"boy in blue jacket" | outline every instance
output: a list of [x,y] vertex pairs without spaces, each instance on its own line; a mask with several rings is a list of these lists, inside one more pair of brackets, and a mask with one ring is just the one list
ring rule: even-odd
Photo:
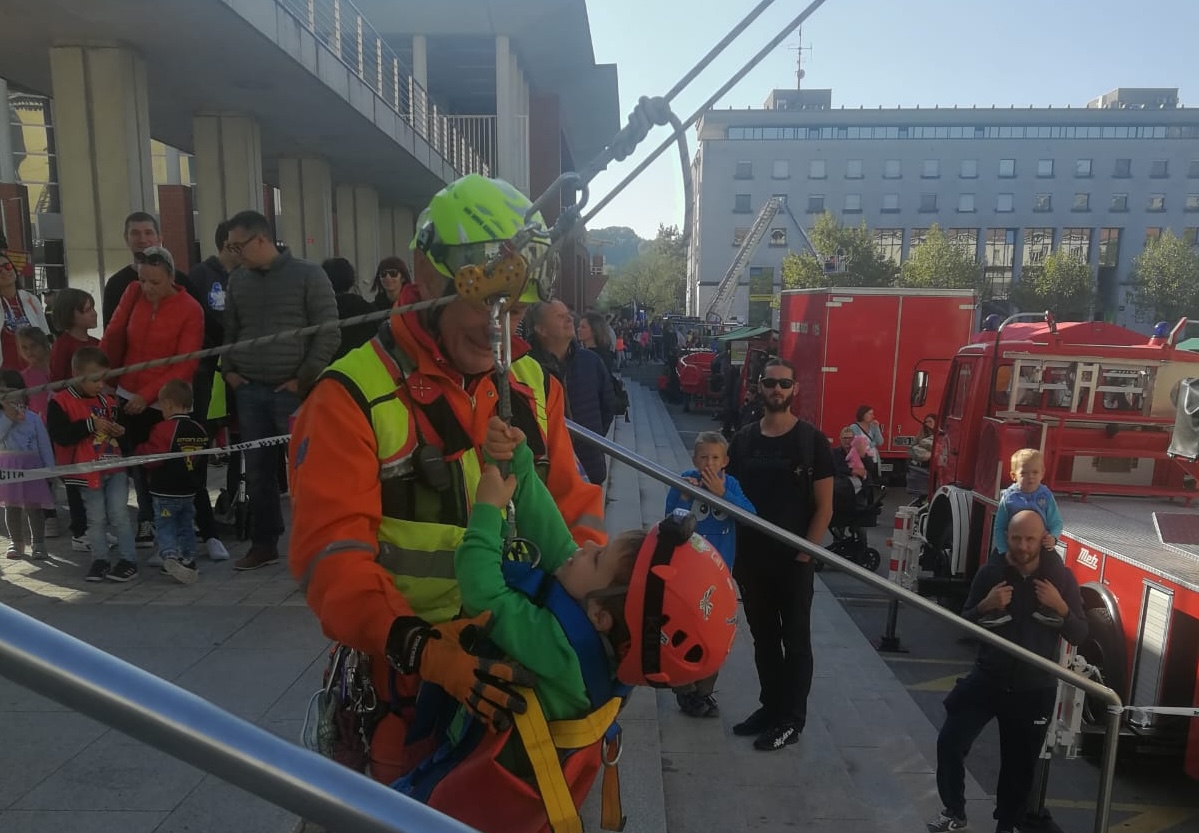
[[[736,478],[724,473],[729,461],[727,440],[718,432],[701,432],[694,442],[692,460],[694,467],[683,472],[680,476],[698,488],[695,493],[684,493],[672,487],[668,492],[665,510],[667,515],[680,508],[690,511],[697,519],[695,531],[706,539],[719,553],[731,572],[735,556],[736,527],[734,520],[722,510],[711,505],[702,498],[706,491],[752,513],[757,510],[744,494]],[[680,709],[686,716],[714,718],[719,716],[719,708],[713,693],[718,674],[695,683],[673,689]]]

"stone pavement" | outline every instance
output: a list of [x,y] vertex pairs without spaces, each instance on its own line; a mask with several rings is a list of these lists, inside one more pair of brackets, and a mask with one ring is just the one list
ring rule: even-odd
[[[922,832],[925,818],[939,809],[932,777],[936,731],[819,580],[813,614],[816,668],[808,726],[798,745],[776,753],[755,753],[747,739],[732,737],[731,726],[756,707],[757,686],[748,634],[738,640],[718,687],[723,719],[699,721],[680,716],[669,693],[638,689],[621,718],[627,744],[620,768],[629,833],[721,831],[777,831],[800,826],[814,830]],[[69,538],[52,539],[50,562],[5,562],[0,603],[8,604],[175,683],[289,740],[297,742],[308,697],[318,684],[327,644],[283,565],[237,575],[228,564],[202,562],[200,583],[186,588],[150,569],[128,585],[84,583],[87,555],[69,553]],[[7,833],[287,833],[298,826],[290,814],[0,678],[0,831]],[[689,459],[657,394],[631,383],[632,422],[615,425],[616,441],[678,472]],[[665,487],[617,462],[609,480],[607,512],[611,531],[649,524],[661,516]],[[984,827],[991,812],[984,792],[970,780],[971,817]],[[590,799],[583,814],[589,830],[599,830],[596,802]]]

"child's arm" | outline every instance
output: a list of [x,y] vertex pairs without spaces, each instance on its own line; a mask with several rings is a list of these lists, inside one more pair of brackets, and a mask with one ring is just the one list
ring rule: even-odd
[[[137,445],[134,450],[135,456],[166,453],[170,451],[173,444],[176,422],[172,420],[164,420],[154,425],[146,441]],[[163,461],[143,464],[150,469],[162,466]]]
[[1047,531],[1055,540],[1060,539],[1064,524],[1055,499],[1052,493],[1046,488],[1047,497],[1046,514],[1046,523]]
[[83,420],[71,420],[56,400],[52,399],[48,406],[46,426],[49,437],[55,444],[66,447],[74,446],[95,434],[94,422],[90,417]]
[[993,523],[992,538],[993,549],[1001,554],[1006,553],[1008,548],[1007,543],[1007,529],[1009,521],[1009,510],[1005,496],[1001,496]]
[[726,474],[724,480],[725,490],[724,499],[729,502],[751,513],[756,513],[756,509],[752,503],[744,494],[737,479],[731,475]]
[[523,442],[515,449],[512,461],[512,470],[517,479],[517,489],[513,501],[516,512],[517,534],[535,543],[541,554],[540,567],[550,572],[562,565],[578,548],[569,528],[548,489],[536,472],[533,456],[527,444]]

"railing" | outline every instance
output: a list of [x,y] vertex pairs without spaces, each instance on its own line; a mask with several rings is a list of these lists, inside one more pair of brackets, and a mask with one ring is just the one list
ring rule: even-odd
[[494,167],[453,121],[453,117],[441,113],[406,65],[350,0],[274,0],[277,4],[309,32],[336,58],[372,89],[373,93],[422,137],[459,173],[481,173],[488,176]]

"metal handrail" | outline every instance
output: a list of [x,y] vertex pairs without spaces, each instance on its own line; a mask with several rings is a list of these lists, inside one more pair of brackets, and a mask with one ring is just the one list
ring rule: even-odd
[[[705,499],[743,524],[822,562],[829,564],[891,597],[908,604],[1042,671],[1103,701],[1107,706],[1107,712],[1094,829],[1095,833],[1106,833],[1109,823],[1116,757],[1123,704],[1119,695],[1113,690],[1030,651],[950,612],[916,593],[895,585],[886,579],[795,534],[782,529],[724,499],[707,493]],[[694,490],[695,486],[676,474],[569,420],[568,428],[572,435],[601,448],[611,457],[668,485],[685,492]]]
[[213,705],[195,695],[5,605],[0,605],[0,675],[137,739],[326,828],[361,833],[470,833],[473,829],[348,768],[276,736]]

